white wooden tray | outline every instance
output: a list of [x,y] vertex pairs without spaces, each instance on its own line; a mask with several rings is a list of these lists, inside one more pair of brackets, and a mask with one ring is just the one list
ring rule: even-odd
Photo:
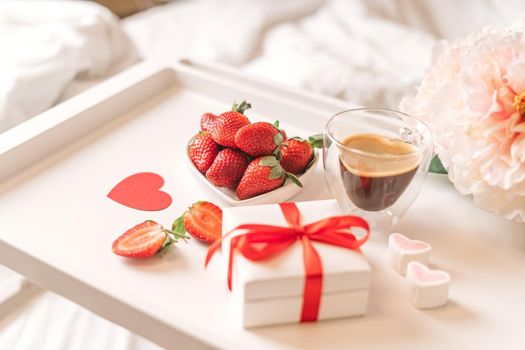
[[[525,306],[525,243],[523,226],[507,222],[473,207],[469,200],[458,195],[444,177],[431,177],[418,199],[398,228],[416,238],[429,241],[434,247],[433,263],[452,272],[453,282],[450,304],[444,308],[423,312],[413,309],[402,297],[402,279],[385,264],[385,236],[375,236],[363,250],[372,263],[373,273],[369,312],[364,318],[246,330],[240,326],[226,287],[226,278],[216,258],[208,270],[204,270],[205,246],[193,240],[187,245],[183,243],[164,257],[143,261],[126,260],[111,253],[111,244],[117,236],[138,222],[151,218],[168,226],[191,202],[207,198],[193,180],[183,160],[187,140],[198,128],[200,114],[205,111],[223,111],[235,100],[247,99],[255,106],[248,114],[267,121],[280,120],[288,135],[307,135],[321,132],[328,117],[335,112],[349,107],[343,102],[289,89],[246,77],[231,69],[188,62],[169,65],[148,61],[123,73],[0,136],[0,262],[42,286],[63,295],[102,316],[136,332],[167,348],[190,349],[215,347],[232,349],[357,348],[440,348],[496,344],[503,348],[525,348],[525,339],[511,336],[522,329]],[[173,196],[174,203],[166,210],[147,213],[127,208],[106,198],[108,191],[127,175],[149,170],[160,174],[167,180],[164,189]],[[329,198],[319,165],[308,186],[294,200]]]

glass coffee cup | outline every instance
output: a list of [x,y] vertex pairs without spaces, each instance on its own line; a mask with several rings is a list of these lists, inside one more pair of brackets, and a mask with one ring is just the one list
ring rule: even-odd
[[325,176],[329,189],[337,200],[343,212],[361,216],[368,220],[374,230],[385,230],[398,222],[401,217],[418,195],[427,173],[432,154],[432,133],[426,124],[402,112],[384,109],[361,108],[341,112],[333,116],[326,125],[324,139],[323,160]]

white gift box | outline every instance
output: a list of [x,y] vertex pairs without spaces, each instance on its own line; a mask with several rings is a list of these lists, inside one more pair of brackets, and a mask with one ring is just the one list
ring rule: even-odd
[[[300,322],[303,299],[303,292],[305,280],[302,243],[298,240],[285,251],[267,260],[254,262],[247,259],[239,253],[235,253],[232,269],[232,294],[244,327],[249,327],[296,322]],[[319,242],[311,241],[322,259],[323,273],[323,285],[318,320],[365,315],[368,301],[368,292],[370,284],[370,265],[360,252]],[[281,226],[288,226],[286,221],[278,204],[223,208],[223,233],[227,233],[241,224],[265,224]],[[333,216],[343,215],[335,199],[296,203],[301,215],[301,224],[306,224]],[[230,241],[231,235],[222,241],[222,256],[226,266],[228,263]],[[365,232],[354,230],[356,234]]]

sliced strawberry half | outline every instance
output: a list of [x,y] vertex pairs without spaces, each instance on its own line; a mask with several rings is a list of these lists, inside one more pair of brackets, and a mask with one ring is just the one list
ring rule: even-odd
[[212,243],[222,236],[222,209],[210,202],[206,201],[199,201],[195,203],[173,223],[172,230],[180,234],[187,232],[196,239],[208,243]]
[[164,229],[163,226],[152,220],[148,220],[135,226],[127,231],[114,241],[112,248],[113,253],[121,256],[133,258],[147,258],[152,256],[159,252],[165,253],[178,239],[183,239],[185,240],[190,237],[172,231]]

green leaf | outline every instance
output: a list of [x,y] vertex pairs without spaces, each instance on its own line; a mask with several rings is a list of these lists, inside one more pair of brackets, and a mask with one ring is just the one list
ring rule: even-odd
[[437,155],[435,155],[432,159],[430,163],[429,170],[429,172],[439,174],[446,174],[448,173],[441,161]]
[[279,163],[273,167],[272,168],[269,177],[270,181],[271,180],[282,178],[284,178],[285,174],[284,170]]
[[277,165],[278,163],[277,159],[273,156],[268,156],[260,159],[259,164],[261,166],[268,166],[273,167]]
[[273,125],[274,125],[275,128],[279,129],[279,120],[276,120]]
[[166,234],[166,238],[161,247],[157,253],[163,256],[165,255],[172,245],[174,245],[175,241],[175,240],[172,239],[169,234]]
[[317,148],[323,148],[323,134],[315,134],[317,135],[313,135],[308,138],[308,141],[312,147]]
[[295,175],[291,173],[287,172],[286,174],[291,181],[298,186],[302,188],[303,186],[298,177]]
[[280,160],[282,158],[282,154],[281,147],[279,146],[277,146],[274,151],[275,152],[273,152],[277,160]]
[[173,222],[172,227],[172,231],[178,235],[183,235],[187,232],[186,231],[184,224],[184,217],[186,213],[185,213],[182,215]]
[[278,146],[282,144],[283,140],[283,136],[280,132],[276,134],[275,134],[273,138],[273,140],[274,144]]

